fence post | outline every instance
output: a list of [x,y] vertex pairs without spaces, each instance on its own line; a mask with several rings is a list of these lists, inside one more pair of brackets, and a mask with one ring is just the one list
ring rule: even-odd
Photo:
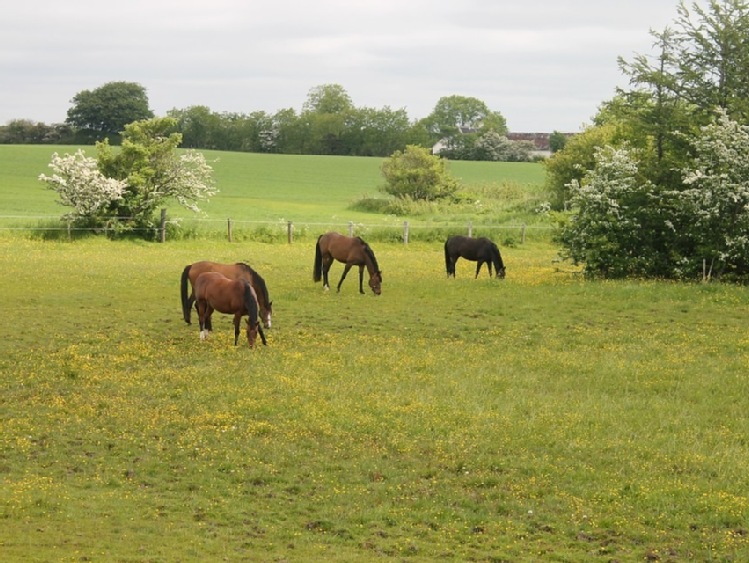
[[227,224],[227,231],[228,241],[230,244],[233,240],[233,230],[232,219],[228,217]]
[[409,243],[409,223],[408,221],[404,221],[404,229],[403,240],[406,245]]
[[521,244],[523,244],[525,243],[526,235],[526,225],[524,222],[521,227]]
[[72,240],[71,224],[71,220],[69,218],[67,221],[67,232],[69,242],[71,240]]
[[348,228],[348,233],[350,237],[352,237],[354,228],[353,223],[352,221],[349,221]]
[[288,244],[292,244],[293,242],[293,225],[292,221],[288,221],[287,224],[287,236]]
[[472,222],[469,221],[468,226],[468,237],[472,237],[472,226],[473,228]]
[[166,207],[161,209],[160,232],[160,239],[161,243],[164,243],[166,239],[166,223],[167,211]]

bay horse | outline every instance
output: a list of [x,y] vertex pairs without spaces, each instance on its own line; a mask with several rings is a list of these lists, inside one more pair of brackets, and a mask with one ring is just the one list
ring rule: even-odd
[[361,294],[365,293],[363,289],[363,269],[367,268],[369,275],[369,286],[376,296],[381,294],[382,273],[379,268],[375,255],[370,246],[361,237],[350,237],[334,232],[329,232],[320,236],[317,240],[313,273],[313,279],[316,283],[323,279],[323,287],[326,291],[330,289],[328,274],[334,259],[344,264],[344,270],[337,287],[338,292],[350,269],[354,266],[359,266],[359,290]]
[[193,288],[198,309],[199,319],[200,339],[205,340],[208,334],[212,329],[211,317],[214,311],[234,315],[235,339],[235,346],[237,345],[240,331],[241,318],[246,315],[248,318],[246,327],[248,344],[250,348],[254,347],[259,332],[263,345],[268,345],[258,318],[258,304],[256,295],[250,283],[245,280],[233,280],[217,272],[205,272],[198,275]]
[[[244,263],[225,264],[207,261],[199,261],[185,267],[181,277],[181,297],[184,319],[187,324],[191,324],[191,312],[195,299],[194,286],[199,274],[206,272],[218,272],[231,279],[246,280],[251,284],[256,294],[264,328],[270,329],[272,325],[272,303],[270,299],[266,283],[262,276],[248,265]],[[193,289],[188,295],[188,280]]]
[[448,238],[444,245],[445,262],[448,277],[455,276],[455,265],[459,257],[477,262],[475,280],[478,276],[482,265],[486,262],[490,277],[492,277],[492,266],[494,266],[496,278],[505,278],[505,267],[497,245],[486,237],[475,238],[459,235],[455,235]]

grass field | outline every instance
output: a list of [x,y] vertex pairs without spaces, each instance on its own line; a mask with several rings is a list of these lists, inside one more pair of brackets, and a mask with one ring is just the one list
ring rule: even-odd
[[[380,169],[383,158],[367,158],[272,155],[203,151],[213,167],[219,195],[201,206],[205,214],[201,217],[175,205],[169,207],[170,218],[180,220],[185,230],[225,234],[228,218],[235,224],[237,237],[241,239],[244,231],[258,237],[257,229],[284,234],[288,221],[295,222],[299,234],[321,226],[345,228],[348,223],[401,229],[404,221],[409,220],[415,229],[448,226],[464,227],[470,220],[477,225],[488,224],[517,225],[536,222],[540,219],[525,209],[542,197],[543,167],[537,163],[516,163],[456,162],[450,163],[450,170],[479,201],[488,189],[497,192],[501,201],[498,210],[481,204],[448,214],[439,209],[419,216],[399,216],[371,213],[357,209],[355,203],[364,198],[386,198],[379,189],[384,182]],[[36,226],[44,216],[43,227],[52,227],[66,210],[54,202],[56,194],[37,180],[40,173],[49,174],[48,164],[53,152],[73,154],[78,147],[56,146],[0,146],[0,227]],[[90,157],[96,155],[94,147],[82,147]]]
[[[537,240],[502,248],[508,278],[473,280],[473,264],[458,262],[457,279],[445,279],[441,243],[373,243],[383,275],[383,295],[359,295],[353,271],[337,295],[312,282],[313,237],[292,244],[210,239],[176,240],[162,244],[94,237],[47,242],[22,231],[1,231],[0,243],[3,320],[0,342],[0,550],[3,561],[619,561],[749,561],[749,337],[745,326],[749,300],[742,286],[641,281],[589,282],[555,263],[556,249]],[[275,309],[267,348],[234,347],[231,318],[217,317],[215,334],[205,343],[181,318],[177,281],[184,265],[202,259],[249,262],[266,278]],[[343,267],[335,265],[330,275],[336,282]]]

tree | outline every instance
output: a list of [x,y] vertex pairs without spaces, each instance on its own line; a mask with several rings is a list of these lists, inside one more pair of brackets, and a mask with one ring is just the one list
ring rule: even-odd
[[729,273],[742,276],[749,273],[749,160],[749,127],[730,119],[725,110],[720,110],[714,122],[702,128],[700,135],[691,141],[696,155],[690,167],[683,171],[685,188],[678,193],[681,203],[681,221],[694,243],[695,253],[691,256],[692,270],[699,270],[703,258],[710,264],[710,270],[716,274]]
[[553,154],[561,150],[565,147],[567,141],[567,137],[565,134],[555,130],[550,134],[549,139],[549,144],[550,152]]
[[383,189],[387,193],[397,197],[428,201],[442,199],[452,196],[459,187],[459,182],[450,176],[446,168],[446,161],[430,154],[430,150],[420,147],[410,145],[403,151],[397,151],[382,163],[381,170],[386,180],[386,184]]
[[552,209],[561,210],[567,207],[571,198],[569,186],[574,181],[583,182],[586,172],[594,167],[596,150],[602,147],[615,144],[616,127],[610,124],[599,126],[591,126],[581,133],[569,139],[564,149],[555,153],[543,163],[546,169],[546,181],[545,186],[551,200]]
[[127,186],[121,198],[113,202],[110,208],[111,214],[119,219],[121,225],[127,229],[141,229],[147,232],[156,225],[154,214],[168,199],[174,199],[181,205],[194,212],[199,212],[198,202],[208,199],[216,193],[212,176],[212,168],[207,164],[203,155],[194,151],[178,154],[176,150],[181,141],[181,134],[172,132],[177,122],[172,118],[154,118],[134,122],[126,125],[121,149],[115,152],[107,140],[97,143],[99,169],[108,177],[124,181]]
[[49,188],[57,192],[59,197],[58,203],[64,206],[72,207],[72,211],[62,217],[90,227],[97,227],[104,226],[107,221],[105,214],[108,207],[114,202],[121,199],[126,188],[126,182],[105,177],[100,171],[95,159],[86,156],[83,150],[78,150],[75,154],[60,156],[55,152],[49,165],[53,172],[51,176],[40,174],[39,179],[47,184]]
[[658,219],[659,204],[653,184],[646,180],[641,182],[636,159],[631,149],[606,146],[595,149],[595,166],[585,174],[583,181],[573,180],[569,187],[573,209],[572,215],[562,228],[558,239],[565,248],[565,256],[577,264],[583,263],[588,276],[623,277],[634,275],[653,275],[670,273],[663,266],[659,248],[654,247],[662,237],[654,236],[654,230],[667,228],[665,222]]
[[119,134],[123,132],[126,125],[132,122],[153,117],[153,113],[149,108],[149,104],[145,88],[136,83],[126,82],[111,82],[93,90],[84,90],[75,95],[71,101],[74,105],[68,110],[66,122],[77,130],[87,140],[119,139]]

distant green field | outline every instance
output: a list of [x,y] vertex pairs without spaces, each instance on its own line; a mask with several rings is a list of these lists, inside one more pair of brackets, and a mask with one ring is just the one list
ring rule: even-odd
[[[282,224],[288,221],[304,223],[344,224],[350,221],[364,224],[399,225],[406,219],[422,224],[429,224],[433,217],[396,217],[354,210],[351,204],[364,197],[386,198],[379,189],[384,181],[380,171],[382,158],[269,155],[202,151],[214,168],[219,194],[203,206],[205,220],[215,221],[214,228],[223,230],[223,224],[230,218],[237,222],[265,222]],[[55,194],[37,180],[40,173],[49,173],[48,165],[52,153],[73,153],[79,147],[37,146],[0,146],[0,216],[52,217],[62,215],[65,209],[55,203]],[[536,163],[506,163],[454,162],[450,164],[450,172],[466,185],[480,190],[488,185],[506,185],[514,192],[533,193],[540,191],[544,172],[542,166]],[[182,218],[189,223],[196,218],[192,213],[174,205],[169,208],[170,218]],[[83,147],[89,156],[95,156],[95,147]],[[464,222],[471,218],[460,215],[454,218]],[[0,217],[0,226],[9,224],[9,220]],[[444,223],[446,214],[441,213],[437,220]],[[478,216],[476,224],[483,222]]]

